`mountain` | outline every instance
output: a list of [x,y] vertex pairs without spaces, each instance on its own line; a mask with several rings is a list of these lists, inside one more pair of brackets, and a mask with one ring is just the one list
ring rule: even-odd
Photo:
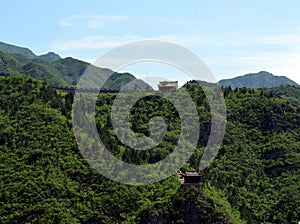
[[10,53],[23,55],[24,56],[31,59],[36,57],[36,56],[30,49],[22,47],[20,47],[13,45],[5,43],[0,41],[0,51]]
[[[50,87],[48,83],[25,76],[0,77],[0,196],[1,200],[0,223],[185,223],[235,223],[298,223],[300,219],[299,209],[300,199],[300,151],[300,108],[281,98],[272,95],[264,89],[252,90],[243,88],[234,91],[227,87],[226,101],[228,113],[225,137],[217,156],[203,172],[205,180],[199,187],[182,187],[175,171],[173,176],[153,184],[132,186],[115,182],[102,175],[90,166],[81,153],[74,136],[72,121],[72,109],[73,97],[72,92],[62,94]],[[130,127],[139,136],[149,136],[151,129],[149,122],[154,116],[159,116],[167,122],[166,135],[160,144],[149,150],[134,150],[119,140],[111,120],[111,112],[116,94],[100,94],[96,104],[95,123],[101,140],[111,154],[122,161],[139,165],[152,164],[165,158],[175,149],[181,136],[181,118],[173,104],[161,97],[151,96],[138,100],[130,110]],[[198,111],[200,128],[207,126],[199,135],[199,143],[192,156],[181,170],[195,170],[207,144],[201,140],[210,134],[210,108],[205,95],[201,88],[193,83],[188,83],[185,87]],[[87,141],[85,148],[97,149],[94,139],[82,130],[82,135]],[[113,163],[108,163],[105,169],[109,170],[118,169]],[[159,171],[149,175],[162,175],[165,167]],[[90,156],[97,161],[97,156],[93,152]],[[116,175],[126,174],[127,170],[123,170]],[[129,173],[131,178],[135,181],[136,175]],[[178,97],[185,96],[178,91]],[[119,120],[120,124],[124,121],[121,116]],[[183,105],[189,107],[182,98]],[[124,101],[120,106],[124,106],[128,102]],[[88,105],[83,110],[91,109]]]
[[231,88],[239,88],[243,87],[252,88],[254,89],[266,87],[267,88],[278,87],[276,86],[284,85],[299,86],[297,83],[291,80],[284,76],[274,76],[273,74],[263,71],[262,71],[258,73],[252,73],[230,79],[224,79],[219,81],[219,84],[223,86],[231,86]]
[[40,58],[47,61],[52,62],[56,61],[62,58],[57,54],[53,52],[48,52],[48,53],[44,55],[40,55],[39,58]]
[[[28,75],[36,79],[47,81],[50,85],[58,87],[75,87],[80,78],[88,67],[101,77],[105,77],[108,75],[113,74],[106,82],[103,87],[104,88],[115,90],[119,90],[124,85],[136,79],[132,74],[126,73],[120,73],[114,72],[109,69],[92,66],[88,63],[80,60],[69,57],[65,58],[61,58],[58,54],[51,52],[41,56],[37,56],[28,49],[0,42],[0,75]],[[153,89],[147,84],[141,80],[139,82],[138,88],[143,89]],[[132,84],[130,89],[137,88],[137,85]]]
[[[47,83],[26,77],[0,77],[0,118],[1,122],[0,131],[0,194],[1,200],[0,223],[46,223],[50,222],[61,223],[157,223],[156,220],[166,219],[158,223],[175,223],[178,219],[190,223],[204,222],[215,223],[225,223],[225,219],[231,220],[233,208],[225,201],[220,200],[223,204],[218,203],[218,196],[208,197],[196,189],[185,191],[180,190],[180,185],[176,175],[158,183],[145,186],[131,186],[114,182],[106,178],[91,168],[80,152],[76,143],[71,123],[72,93],[62,94],[52,89]],[[112,94],[101,94],[99,109],[100,113],[97,122],[97,127],[108,124],[108,116],[103,120],[103,115],[107,116],[113,98]],[[104,138],[105,142],[111,141],[110,146],[117,147],[118,142],[109,138]],[[139,107],[146,111],[155,112],[156,108],[147,106]],[[164,155],[156,149],[152,154],[150,149],[151,157]],[[161,105],[171,114],[170,108],[160,101]],[[107,129],[103,137],[107,137],[111,131]],[[155,107],[160,106],[154,102]],[[138,116],[135,116],[137,122]]]
[[[57,60],[51,63],[51,67],[59,74],[61,78],[69,84],[66,86],[75,86],[80,78],[84,73],[88,67],[94,71],[94,74],[98,74],[99,78],[106,77],[110,75],[106,82],[103,84],[103,88],[108,89],[119,90],[124,85],[136,79],[132,74],[128,73],[123,73],[113,72],[112,70],[105,68],[101,68],[93,66],[86,62],[85,62],[69,57]],[[144,88],[144,89],[151,88],[150,86],[141,80],[139,80],[140,86]],[[91,82],[91,87],[93,84]]]
[[38,57],[44,60],[51,62],[61,59],[61,57],[57,54],[53,52],[49,52],[46,54],[38,56],[33,53],[30,49],[23,47],[21,47],[6,43],[0,41],[0,51],[7,53],[13,54],[14,56],[15,57],[23,61],[27,59],[33,59]]

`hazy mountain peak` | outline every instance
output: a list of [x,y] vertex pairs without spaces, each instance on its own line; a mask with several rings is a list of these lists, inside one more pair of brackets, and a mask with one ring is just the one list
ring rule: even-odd
[[53,52],[47,52],[49,53],[39,56],[39,57],[44,60],[51,62],[57,61],[58,60],[62,58],[57,54]]
[[239,87],[238,88],[244,87],[257,89],[258,88],[264,88],[262,87],[270,88],[279,86],[284,85],[299,86],[297,83],[284,76],[275,76],[272,74],[266,71],[261,71],[257,73],[251,73],[241,76],[236,77],[231,79],[224,79],[219,81],[219,84],[225,86],[230,86],[233,88]]

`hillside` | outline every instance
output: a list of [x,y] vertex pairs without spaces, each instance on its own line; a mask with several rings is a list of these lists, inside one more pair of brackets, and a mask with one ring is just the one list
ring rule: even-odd
[[52,69],[48,66],[40,63],[35,62],[31,62],[23,66],[22,67],[22,73],[30,76],[33,78],[46,81],[52,85],[55,86],[66,86],[69,84],[62,78],[61,78],[59,73]]
[[[89,166],[78,150],[74,137],[71,122],[72,93],[63,94],[52,89],[47,83],[35,80],[28,77],[11,76],[0,78],[0,173],[0,223],[54,222],[59,223],[296,223],[300,220],[299,207],[300,151],[300,107],[294,106],[287,100],[272,96],[268,91],[242,88],[234,91],[228,88],[224,89],[228,111],[227,128],[223,145],[217,157],[205,171],[205,183],[201,191],[191,188],[181,189],[176,174],[158,183],[142,186],[132,186],[116,183],[102,176]],[[96,125],[101,139],[109,151],[118,158],[129,163],[138,164],[154,163],[166,157],[176,146],[180,133],[180,121],[178,113],[171,103],[160,97],[152,96],[139,100],[130,111],[132,130],[139,135],[149,136],[149,120],[156,115],[165,119],[168,126],[165,138],[154,150],[136,151],[119,141],[111,124],[110,113],[116,94],[101,94],[98,98],[95,116]],[[201,135],[194,154],[182,169],[187,171],[196,169],[209,135],[210,119],[209,106],[203,91],[192,82],[184,87],[188,91],[196,105],[200,116]],[[94,144],[91,140],[89,148]]]
[[300,87],[291,86],[287,85],[288,86],[281,86],[272,88],[268,90],[272,95],[283,98],[289,101],[293,104],[300,106]]
[[14,75],[19,74],[22,72],[21,65],[13,56],[7,53],[1,52],[0,50],[0,74],[3,76]]
[[218,81],[220,85],[225,86],[231,86],[232,89],[244,87],[256,89],[266,87],[266,88],[270,88],[279,86],[284,85],[299,86],[297,83],[291,80],[284,76],[275,76],[270,73],[262,71],[258,73],[252,73],[242,76],[237,77],[230,79],[226,79]]
[[[38,57],[31,59],[18,54],[13,54],[5,53],[0,51],[0,73],[2,76],[9,75],[28,75],[36,79],[42,80],[48,82],[53,86],[62,87],[75,87],[78,81],[89,65],[88,63],[69,57],[68,58],[60,59],[50,62],[48,61],[52,59],[44,60]],[[128,73],[115,73],[108,69],[93,67],[95,74],[99,74],[100,78],[102,73],[104,78],[109,74],[114,73],[107,81],[104,85],[103,88],[115,90],[119,90],[122,86],[136,79],[132,74]],[[139,86],[142,89],[152,89],[150,86],[141,80],[139,80]],[[132,89],[135,87],[133,85]]]
[[[44,223],[48,222],[65,223],[137,223],[158,222],[163,223],[180,221],[190,223],[196,222],[227,223],[231,218],[231,208],[228,203],[226,209],[217,203],[218,201],[227,200],[217,196],[210,198],[194,189],[190,189],[188,192],[179,190],[179,183],[176,174],[162,182],[146,186],[132,186],[119,184],[108,179],[99,174],[89,166],[78,150],[73,134],[70,112],[72,104],[72,93],[64,95],[50,88],[48,84],[25,77],[12,77],[0,77],[0,115],[1,119],[0,138],[0,195],[1,199],[0,223],[22,223],[31,222]],[[99,98],[99,112],[104,111],[111,107],[110,100],[115,95],[107,94]],[[102,121],[103,116],[107,116],[107,113],[100,113],[97,119],[99,127],[108,124],[106,119]],[[156,150],[151,157],[162,156],[169,148]],[[141,109],[154,112],[158,104],[154,102],[151,108],[144,107]],[[109,143],[113,151],[119,143],[115,141]],[[108,128],[102,138],[109,141]],[[165,105],[166,110],[172,109]]]
[[[69,57],[65,58],[61,58],[58,54],[51,52],[41,56],[37,56],[29,49],[0,42],[0,55],[1,59],[0,64],[0,74],[5,75],[11,75],[15,74],[24,75],[28,75],[34,78],[48,82],[50,85],[60,87],[75,87],[80,78],[90,64],[80,60]],[[103,68],[93,67],[96,74],[99,74],[100,78],[105,76],[108,74],[113,74],[104,85],[103,88],[115,90],[119,90],[124,85],[136,79],[132,74],[126,73],[115,73],[109,69]],[[144,89],[152,89],[150,86],[141,80],[138,80],[139,88]],[[133,85],[132,89],[136,87]]]
[[28,48],[20,47],[13,45],[5,43],[0,41],[0,51],[8,53],[23,55],[24,56],[31,59],[36,57],[36,55],[29,49]]

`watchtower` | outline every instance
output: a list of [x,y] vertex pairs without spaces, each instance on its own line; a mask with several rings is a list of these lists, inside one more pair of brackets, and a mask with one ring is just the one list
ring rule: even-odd
[[200,183],[201,184],[203,185],[204,181],[204,173],[200,171],[187,171],[182,173],[179,169],[177,172],[179,180],[181,184],[182,189],[183,188],[191,186],[200,187]]
[[160,81],[158,85],[159,91],[167,92],[170,91],[176,91],[178,88],[178,81]]

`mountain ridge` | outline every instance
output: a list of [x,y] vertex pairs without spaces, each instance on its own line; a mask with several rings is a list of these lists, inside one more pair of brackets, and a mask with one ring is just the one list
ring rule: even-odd
[[[90,64],[75,58],[70,57],[62,58],[54,52],[49,52],[39,56],[35,54],[29,49],[25,47],[21,47],[6,43],[0,41],[0,50],[6,54],[1,54],[2,60],[2,64],[0,70],[1,74],[6,74],[10,73],[15,74],[22,74],[28,72],[28,68],[25,72],[23,69],[24,67],[29,68],[26,65],[34,63],[34,65],[41,64],[40,68],[43,67],[47,67],[47,69],[40,69],[43,71],[47,71],[48,76],[44,74],[40,74],[41,78],[36,71],[33,77],[47,81],[52,85],[59,86],[65,86],[74,87],[86,69]],[[293,86],[300,87],[299,84],[285,76],[276,76],[266,71],[261,71],[257,73],[250,73],[229,79],[222,79],[217,83],[225,87],[230,87],[234,89],[243,87],[256,89],[261,88],[271,88],[288,85]],[[110,79],[105,87],[109,87],[113,86],[113,89],[120,89],[125,84],[136,79],[136,78],[129,73],[124,73],[124,81],[122,77],[115,80],[120,84],[113,84]],[[100,68],[96,71],[105,74],[114,72],[109,69],[104,68]],[[8,56],[11,66],[3,65],[3,58]],[[140,87],[144,87],[149,90],[149,85],[141,81]],[[17,61],[13,62],[11,56]],[[18,62],[21,66],[17,66]],[[119,75],[123,73],[115,73]]]
[[300,85],[285,76],[276,76],[268,72],[264,71],[261,71],[257,73],[251,73],[229,79],[223,79],[218,82],[221,85],[225,87],[231,86],[231,88],[239,88],[244,87],[256,89],[266,87],[266,88],[270,88],[277,87],[283,85],[290,85],[298,87],[300,87]]
[[[106,68],[96,67],[84,61],[70,57],[62,58],[57,54],[53,52],[49,52],[46,54],[38,56],[33,53],[30,49],[0,42],[0,74],[5,76],[10,75],[28,75],[37,79],[49,82],[50,85],[58,87],[75,87],[87,68],[93,69],[94,72],[101,77],[108,77],[111,73],[113,77],[109,77],[103,85],[103,88],[115,90],[120,90],[121,87],[132,81],[137,80],[136,77],[129,73],[118,73]],[[149,85],[141,80],[139,80],[138,88],[147,89],[147,90],[152,89]],[[137,85],[131,85],[131,88],[135,88]]]
[[25,47],[21,47],[11,44],[10,44],[3,42],[0,41],[0,51],[2,51],[8,53],[18,54],[22,55],[31,59],[37,57],[31,50]]

